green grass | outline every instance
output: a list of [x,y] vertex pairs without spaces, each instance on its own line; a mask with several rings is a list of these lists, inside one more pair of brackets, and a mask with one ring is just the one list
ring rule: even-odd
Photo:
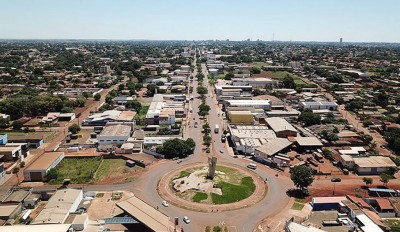
[[200,202],[203,200],[207,199],[208,197],[209,196],[205,193],[201,192],[196,192],[195,196],[191,199],[193,200],[191,201],[199,203]]
[[268,64],[264,62],[254,62],[253,61],[252,66],[256,67],[260,69],[263,67],[261,66],[265,66]]
[[231,184],[223,181],[217,183],[217,185],[222,191],[222,195],[211,193],[212,201],[215,204],[225,204],[239,201],[248,197],[255,191],[255,185],[252,178],[247,176],[248,177],[243,177],[240,185]]
[[149,106],[147,106],[143,105],[140,110],[138,114],[136,115],[136,119],[141,120],[145,119],[145,117],[149,108]]
[[97,193],[96,196],[96,198],[102,198],[104,195],[104,193]]
[[123,175],[121,174],[132,172],[136,169],[138,169],[141,167],[135,166],[132,168],[126,166],[126,161],[122,159],[103,159],[99,166],[94,178],[96,180],[101,180],[107,177],[112,176]]
[[66,158],[55,168],[58,172],[58,178],[52,183],[57,184],[61,184],[64,179],[71,179],[71,184],[79,184],[88,183],[93,181],[93,177],[102,160],[102,157],[95,157],[93,158]]
[[400,220],[394,219],[386,219],[385,221],[384,219],[384,224],[385,224],[389,227],[390,227],[391,230],[390,231],[396,232],[400,232]]
[[298,210],[302,210],[304,208],[304,204],[296,202],[294,202],[294,203],[291,208],[291,209]]
[[183,170],[185,171],[181,171],[178,178],[181,178],[189,176],[191,173],[187,171]]

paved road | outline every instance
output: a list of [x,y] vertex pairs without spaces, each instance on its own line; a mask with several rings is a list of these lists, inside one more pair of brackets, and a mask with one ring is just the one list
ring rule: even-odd
[[[82,120],[88,117],[91,111],[95,111],[95,108],[101,105],[105,102],[105,96],[112,90],[118,88],[119,83],[109,88],[104,90],[100,94],[102,98],[98,101],[92,101],[92,104],[88,106],[86,110],[82,112],[79,118],[76,118],[63,126],[64,127],[59,127],[55,128],[56,132],[55,138],[53,138],[51,143],[46,143],[40,148],[46,151],[52,151],[58,147],[65,139],[66,135],[68,131],[68,127],[76,122],[78,124],[82,122]],[[26,163],[25,168],[21,168],[18,174],[19,178],[14,175],[9,178],[5,183],[0,186],[0,197],[4,194],[13,186],[17,185],[23,181],[23,173],[24,169],[37,160],[41,155],[36,155],[30,158],[28,163]],[[126,77],[122,83],[129,81]]]
[[[219,162],[226,162],[244,166],[248,161],[244,159],[233,158],[228,152],[226,145],[220,141],[221,130],[218,134],[211,133],[214,140],[211,153],[202,152],[202,138],[200,121],[197,113],[200,102],[196,89],[198,83],[195,79],[192,84],[194,88],[193,94],[194,100],[189,103],[194,113],[188,114],[189,122],[190,127],[186,128],[186,134],[192,137],[195,141],[197,145],[194,154],[184,160],[181,164],[168,160],[162,160],[152,165],[134,182],[115,185],[87,185],[83,186],[85,191],[106,191],[125,190],[130,191],[151,205],[158,206],[159,210],[171,217],[170,218],[187,216],[191,219],[191,223],[187,225],[180,221],[181,225],[185,231],[203,231],[206,225],[212,226],[224,224],[228,225],[232,231],[248,232],[253,231],[258,223],[265,218],[278,214],[288,203],[289,199],[285,193],[286,190],[292,187],[291,181],[287,178],[282,176],[276,177],[274,171],[264,166],[259,165],[256,171],[262,178],[268,178],[268,190],[267,197],[255,205],[246,208],[230,211],[214,213],[208,213],[194,212],[171,205],[167,208],[161,206],[162,199],[158,194],[157,187],[160,177],[178,165],[200,162],[207,163],[207,157],[217,156]],[[222,117],[217,115],[220,111],[215,98],[213,88],[209,85],[206,77],[204,83],[209,88],[209,93],[206,101],[211,107],[210,114],[208,120],[212,129],[219,123],[221,129],[223,125]],[[207,76],[207,71],[204,64],[201,71]],[[46,186],[35,189],[53,189],[55,188]],[[196,128],[193,127],[194,120],[200,125]],[[223,153],[218,152],[223,149]]]

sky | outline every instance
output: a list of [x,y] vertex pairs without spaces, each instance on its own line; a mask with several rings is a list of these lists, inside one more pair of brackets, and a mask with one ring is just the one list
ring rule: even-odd
[[400,42],[400,0],[395,0],[0,0],[0,38],[5,39],[103,39],[124,40],[139,39],[162,40],[223,40],[227,39],[234,40],[257,39],[271,41],[274,33],[275,40],[286,41],[338,41],[342,37],[344,42]]

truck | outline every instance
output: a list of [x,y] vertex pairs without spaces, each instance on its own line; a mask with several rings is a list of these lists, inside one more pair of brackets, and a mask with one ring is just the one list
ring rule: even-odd
[[219,126],[217,123],[215,126],[214,133],[217,133],[215,134],[219,133]]

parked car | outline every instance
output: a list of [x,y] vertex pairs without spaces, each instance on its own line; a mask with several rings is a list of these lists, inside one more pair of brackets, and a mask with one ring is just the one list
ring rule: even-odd
[[182,162],[182,160],[180,159],[178,160],[177,161],[178,164]]
[[331,182],[341,182],[341,178],[333,178],[332,177]]
[[166,201],[162,201],[162,205],[165,207],[168,207],[169,205],[170,204]]
[[186,216],[185,217],[184,215],[183,220],[186,224],[189,224],[190,223],[190,219]]

